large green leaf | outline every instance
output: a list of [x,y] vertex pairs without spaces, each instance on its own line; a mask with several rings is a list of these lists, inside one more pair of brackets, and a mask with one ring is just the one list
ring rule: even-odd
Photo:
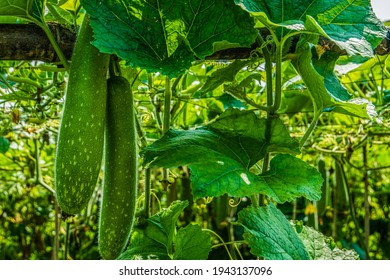
[[191,62],[198,58],[202,59],[216,51],[226,48],[245,46],[250,46],[254,41],[257,33],[253,26],[253,19],[246,13],[234,5],[233,1],[215,0],[210,1],[198,0],[185,0],[181,1],[161,0],[105,0],[101,1],[95,0],[85,0],[81,2],[91,17],[91,24],[95,33],[94,45],[103,52],[116,54],[123,59],[130,65],[144,68],[151,72],[161,72],[172,77],[181,73],[191,66]]
[[[264,157],[265,153],[270,152],[280,152],[299,153],[298,142],[292,138],[280,119],[274,118],[268,122],[264,119],[260,119],[251,111],[242,111],[238,109],[228,108],[217,120],[203,127],[193,130],[171,130],[162,138],[143,150],[142,154],[145,159],[145,164],[152,166],[159,166],[172,167],[181,165],[203,163],[209,160],[213,161],[227,157],[232,159],[248,169]],[[270,132],[270,140],[266,143],[266,128],[269,124]],[[219,165],[225,165],[218,162]]]
[[275,28],[281,27],[293,30],[307,30],[314,31],[320,35],[326,36],[336,43],[340,48],[346,50],[349,55],[358,54],[364,56],[373,56],[372,48],[379,44],[386,32],[384,26],[376,16],[373,11],[369,0],[336,0],[332,1],[326,0],[302,0],[298,1],[290,0],[235,0],[236,4],[256,17],[270,28]]
[[246,208],[239,212],[238,217],[238,224],[241,224],[244,228],[244,238],[250,247],[252,254],[272,260],[306,260],[310,259],[310,256],[306,250],[304,244],[298,236],[296,232],[280,210],[272,203],[264,207],[252,207]]
[[[264,192],[277,198],[265,183],[263,179],[248,171],[251,167],[263,158],[266,153],[271,151],[295,153],[299,153],[298,142],[291,138],[280,119],[274,118],[268,122],[264,119],[259,119],[252,111],[242,111],[230,108],[226,111],[214,122],[204,127],[186,131],[172,130],[165,134],[164,137],[144,149],[142,153],[146,166],[172,167],[187,165],[191,168],[191,177],[193,184],[193,193],[196,198],[208,196],[218,196],[227,193],[233,196],[244,196]],[[270,141],[266,141],[267,126],[269,126],[270,134]]]
[[293,226],[304,245],[312,260],[355,260],[359,258],[356,252],[352,250],[343,249],[339,249],[334,242],[332,238],[326,236],[310,227],[304,226],[303,227],[302,222],[293,222]]
[[9,17],[9,16],[21,18],[29,20],[35,20],[42,21],[43,18],[44,0],[0,0],[0,17],[5,16]]
[[319,57],[315,54],[313,57],[312,62],[315,69],[324,79],[324,84],[328,92],[335,100],[348,101],[352,96],[348,92],[342,85],[336,75],[334,71],[336,63],[340,55],[330,51],[326,51],[324,54]]
[[281,211],[273,204],[270,204],[264,207],[249,207],[239,212],[238,217],[238,223],[244,227],[244,239],[251,248],[251,253],[257,256],[261,256],[273,260],[306,260],[310,259],[315,260],[353,260],[358,259],[358,255],[353,250],[339,249],[331,238],[325,236],[321,233],[309,227],[302,225],[302,222],[289,222]]
[[[283,203],[303,196],[310,200],[319,200],[321,196],[321,192],[322,178],[316,169],[312,167],[303,161],[290,155],[279,154],[271,160],[271,169],[264,174],[260,175],[255,175],[241,166],[238,166],[236,162],[224,162],[229,168],[226,167],[222,170],[217,167],[210,169],[210,165],[199,164],[195,165],[190,164],[191,174],[191,179],[193,183],[193,191],[195,198],[210,196],[219,196],[227,193],[232,196],[242,197],[257,194],[264,194],[279,203]],[[300,173],[300,176],[295,175]]]
[[264,157],[265,153],[271,151],[295,153],[299,152],[296,140],[291,138],[287,130],[279,119],[271,119],[270,124],[270,142],[266,141],[265,135],[267,127],[267,120],[259,119],[252,111],[242,111],[230,108],[214,122],[205,127],[194,130],[184,131],[170,131],[162,138],[143,150],[144,162],[148,167],[176,167],[182,165],[188,165],[191,170],[192,189],[195,198],[211,196],[219,196],[226,193],[232,196],[244,197],[249,195],[262,193],[267,195],[276,202],[283,203],[303,196],[310,200],[319,200],[321,193],[322,178],[316,169],[299,159],[287,154],[276,155],[271,161],[270,170],[260,175],[253,174],[250,169],[253,165]]

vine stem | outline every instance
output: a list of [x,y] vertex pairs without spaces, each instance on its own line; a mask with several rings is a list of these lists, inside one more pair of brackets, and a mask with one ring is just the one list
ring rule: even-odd
[[43,181],[41,173],[41,169],[39,161],[40,157],[39,145],[38,144],[38,139],[34,139],[35,157],[35,179],[36,183],[42,186],[54,195],[56,193],[54,189],[53,189],[47,184]]
[[237,244],[243,244],[246,242],[244,241],[229,241],[231,242],[226,242],[214,245],[211,247],[212,249],[217,248],[223,246],[229,245],[233,245],[239,256],[241,260],[244,260],[244,258],[241,253],[237,247]]
[[301,140],[300,139],[299,147],[302,148],[313,132],[316,127],[318,123],[319,118],[320,118],[322,113],[318,110],[315,107],[314,113],[314,117],[311,123],[305,133]]
[[350,188],[345,170],[344,169],[344,161],[340,160],[340,158],[336,156],[332,156],[335,160],[340,172],[342,179],[344,182],[345,190],[350,213],[355,226],[355,230],[361,245],[365,250],[367,252],[366,244],[364,239],[360,231],[360,226],[358,221],[356,217],[356,212],[353,204],[353,200],[351,194]]
[[205,231],[210,233],[216,236],[221,242],[221,246],[225,246],[224,247],[231,261],[232,259],[233,261],[233,258],[230,252],[228,246],[227,248],[227,244],[220,235],[219,236],[216,232],[209,229],[202,229],[202,231]]
[[37,88],[43,88],[43,86],[39,83],[32,80],[28,78],[22,78],[14,76],[8,75],[7,78],[7,80],[11,82],[27,84],[33,86]]
[[[16,94],[15,90],[13,88],[8,82],[6,78],[2,75],[0,75],[0,79],[2,83],[3,82],[8,89],[14,94]],[[3,96],[3,93],[2,94]]]
[[[273,35],[274,40],[277,45],[276,62],[275,89],[275,99],[273,92],[273,71],[271,55],[261,35],[258,36],[259,43],[263,46],[262,50],[265,61],[266,78],[267,90],[267,109],[265,135],[265,141],[269,142],[271,138],[271,124],[273,116],[280,106],[280,101],[278,101],[281,97],[281,78],[282,80],[281,66],[282,62],[281,57],[281,52],[279,51],[281,43],[277,39],[277,37]],[[262,169],[262,174],[266,173],[269,167],[270,154],[266,153],[263,160]],[[252,198],[252,203],[256,206],[264,205],[265,195],[260,195],[258,199]],[[279,94],[278,99],[276,96]],[[274,103],[276,99],[277,103]]]
[[[151,172],[150,168],[146,168],[145,171],[145,186],[144,190],[145,194],[144,201],[144,215],[147,220],[150,216],[151,210]],[[141,147],[144,148],[147,146],[147,142],[145,138],[145,136],[136,113],[135,116],[136,126],[138,137],[139,138],[141,143]]]
[[275,64],[276,69],[275,74],[275,93],[272,108],[271,106],[270,114],[272,115],[277,112],[278,109],[280,108],[282,95],[282,53],[284,42],[283,40],[281,43],[277,45],[276,52]]

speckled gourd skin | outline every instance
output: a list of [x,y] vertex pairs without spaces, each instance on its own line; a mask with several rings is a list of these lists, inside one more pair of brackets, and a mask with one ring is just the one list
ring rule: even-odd
[[99,221],[99,249],[101,256],[105,259],[114,259],[118,257],[125,247],[130,235],[133,226],[136,209],[137,190],[138,178],[138,152],[137,139],[134,110],[133,105],[133,98],[129,82],[124,77],[112,77],[108,79],[107,116],[106,121],[105,144],[103,191]]
[[81,26],[74,49],[66,92],[65,101],[58,138],[55,162],[55,180],[57,200],[62,211],[68,214],[76,214],[86,207],[97,183],[102,161],[104,142],[104,132],[107,90],[107,80],[106,76],[109,60],[109,55],[100,53],[91,43],[93,39],[93,31],[89,24],[89,17],[86,15]]

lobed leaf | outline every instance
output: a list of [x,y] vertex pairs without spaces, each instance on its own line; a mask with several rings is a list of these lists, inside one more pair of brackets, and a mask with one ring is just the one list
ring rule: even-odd
[[232,196],[244,197],[249,195],[262,193],[267,195],[277,202],[282,203],[303,196],[311,200],[319,200],[321,193],[322,178],[318,171],[303,161],[290,155],[280,154],[271,159],[271,169],[263,175],[256,175],[248,171],[256,162],[263,158],[266,152],[275,151],[279,152],[286,151],[292,153],[298,152],[296,141],[290,137],[288,132],[279,119],[273,119],[270,124],[271,132],[270,142],[266,142],[265,134],[267,123],[264,119],[258,119],[252,112],[229,109],[214,122],[203,128],[190,131],[169,131],[165,136],[142,151],[146,166],[174,167],[187,164],[191,170],[191,179],[193,183],[193,193],[196,198],[211,196],[219,196],[226,193]]

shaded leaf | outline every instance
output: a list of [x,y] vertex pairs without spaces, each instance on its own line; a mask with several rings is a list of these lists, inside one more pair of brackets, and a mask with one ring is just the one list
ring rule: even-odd
[[208,255],[211,250],[211,238],[209,234],[203,231],[199,225],[190,224],[185,227],[180,228],[176,235],[174,240],[175,248],[173,259],[178,260],[203,260],[207,259]]
[[352,97],[347,91],[342,85],[339,80],[335,74],[334,69],[337,61],[340,55],[327,50],[321,57],[314,57],[312,62],[315,69],[324,79],[324,85],[328,92],[336,100],[347,101]]
[[207,259],[209,253],[211,249],[211,239],[209,234],[203,231],[199,225],[194,224],[190,224],[185,227],[181,228],[177,231],[176,224],[179,216],[188,205],[188,201],[174,201],[168,208],[154,215],[148,219],[146,224],[138,226],[133,230],[129,246],[118,258],[122,260],[135,260],[140,259],[145,260],[150,259],[167,260],[171,259],[182,260],[188,260]]
[[144,234],[144,233],[140,228],[135,228],[131,235],[130,245],[127,250],[120,255],[117,259],[120,260],[147,260],[154,259],[163,260],[167,260],[171,259],[167,253],[166,246],[160,243]]
[[182,212],[188,205],[188,201],[174,201],[168,208],[154,215],[147,220],[148,224],[145,230],[146,235],[151,238],[166,246],[169,253],[171,249],[170,247],[172,243],[173,238],[176,227],[177,220]]

